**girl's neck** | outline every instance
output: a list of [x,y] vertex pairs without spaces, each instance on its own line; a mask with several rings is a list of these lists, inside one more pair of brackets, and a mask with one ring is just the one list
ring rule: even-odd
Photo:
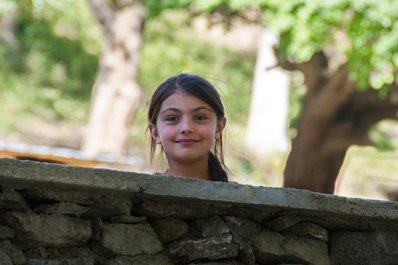
[[196,179],[209,180],[210,180],[208,165],[207,160],[205,164],[197,164],[199,163],[191,164],[185,164],[183,165],[175,163],[169,163],[169,168],[165,173],[165,174],[173,176],[180,176],[192,178]]

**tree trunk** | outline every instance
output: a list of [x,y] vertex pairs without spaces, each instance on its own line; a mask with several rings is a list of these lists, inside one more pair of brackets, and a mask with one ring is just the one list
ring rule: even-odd
[[5,14],[1,17],[0,18],[0,42],[2,41],[9,45],[13,50],[17,50],[19,47],[19,42],[15,35],[15,19],[17,15],[17,9],[12,10],[12,11]]
[[88,123],[82,146],[83,151],[92,154],[110,154],[116,156],[125,155],[128,135],[128,126],[130,121],[139,107],[141,100],[141,89],[137,81],[140,49],[143,36],[143,27],[146,14],[146,9],[137,1],[124,1],[122,5],[113,8],[104,0],[89,0],[89,4],[98,20],[103,27],[105,34],[105,43],[103,53],[100,62],[100,67],[92,93],[90,114]]
[[397,97],[398,87],[396,83],[392,86],[387,97],[383,98],[379,96],[377,91],[370,88],[364,91],[359,91],[354,83],[348,79],[348,73],[344,65],[335,72],[330,74],[327,64],[327,58],[321,53],[317,53],[309,62],[299,65],[294,65],[287,63],[281,63],[286,69],[303,71],[307,90],[297,136],[293,142],[284,173],[284,187],[300,188],[325,193],[333,193],[335,182],[349,146],[354,144],[359,145],[367,145],[372,144],[368,137],[368,130],[379,121],[385,119],[397,119],[398,103]]
[[246,145],[250,152],[257,157],[265,157],[277,153],[283,153],[287,152],[289,144],[287,134],[287,123],[289,96],[290,79],[288,73],[279,67],[277,67],[277,59],[273,51],[273,46],[277,45],[278,41],[276,34],[268,30],[264,29],[260,39],[259,44],[253,84],[251,100],[251,104],[245,140]]

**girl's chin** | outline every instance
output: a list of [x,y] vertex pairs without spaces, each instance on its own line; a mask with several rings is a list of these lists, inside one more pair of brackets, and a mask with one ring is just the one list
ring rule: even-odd
[[184,155],[176,156],[172,159],[176,162],[181,163],[197,163],[203,161],[205,159],[207,162],[207,157],[199,156],[198,158],[197,154],[193,155],[186,154]]

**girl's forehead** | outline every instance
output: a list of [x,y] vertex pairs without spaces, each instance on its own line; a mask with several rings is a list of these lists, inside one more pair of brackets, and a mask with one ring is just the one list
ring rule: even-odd
[[161,106],[160,110],[164,110],[164,109],[172,107],[177,108],[195,108],[199,106],[205,106],[211,109],[210,105],[198,97],[181,90],[176,90],[176,91],[164,100]]

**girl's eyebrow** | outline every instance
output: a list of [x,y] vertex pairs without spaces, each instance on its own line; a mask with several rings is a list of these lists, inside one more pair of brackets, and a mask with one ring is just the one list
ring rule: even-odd
[[[199,107],[192,109],[191,112],[196,112],[202,110],[206,110],[212,112],[214,111],[210,108],[205,106],[199,106]],[[171,107],[170,108],[166,108],[166,109],[160,112],[160,114],[162,114],[169,111],[179,112],[183,112],[180,109]]]
[[181,112],[179,109],[175,108],[166,108],[166,109],[160,112],[160,114],[162,114],[169,111],[180,112]]
[[198,107],[194,109],[193,108],[193,112],[195,112],[201,110],[206,110],[212,112],[213,112],[213,109],[210,108],[205,106],[201,106],[199,107]]

